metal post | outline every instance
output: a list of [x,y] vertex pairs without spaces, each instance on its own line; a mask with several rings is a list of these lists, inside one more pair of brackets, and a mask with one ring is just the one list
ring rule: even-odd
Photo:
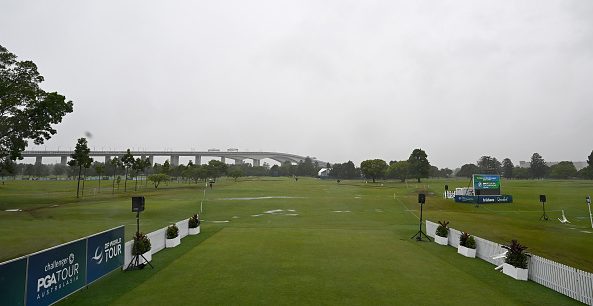
[[586,200],[588,207],[590,215],[591,225],[593,229],[593,216],[591,212],[591,206],[590,208],[591,200],[591,199],[589,195],[587,195]]

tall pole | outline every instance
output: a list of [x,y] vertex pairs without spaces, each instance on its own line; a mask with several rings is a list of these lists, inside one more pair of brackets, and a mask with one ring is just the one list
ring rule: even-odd
[[[421,210],[420,215],[419,230],[421,233],[422,231],[422,219],[423,205],[424,204],[420,203]],[[417,237],[421,239],[421,236]]]
[[590,215],[591,225],[593,229],[593,216],[591,212],[591,206],[590,208],[591,203],[591,199],[589,195],[586,198],[586,200],[588,207]]
[[137,233],[139,233],[139,211],[137,211],[136,220],[137,218]]

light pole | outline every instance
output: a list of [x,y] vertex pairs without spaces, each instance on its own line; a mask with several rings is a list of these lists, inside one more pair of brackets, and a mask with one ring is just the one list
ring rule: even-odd
[[590,215],[591,225],[593,229],[593,216],[591,212],[591,206],[590,208],[591,203],[591,199],[589,195],[587,195],[586,200],[588,207]]

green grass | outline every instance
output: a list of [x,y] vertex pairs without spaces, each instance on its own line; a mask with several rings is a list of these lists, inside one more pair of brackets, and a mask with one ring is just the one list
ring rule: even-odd
[[[483,261],[463,258],[453,248],[409,239],[417,231],[418,219],[417,191],[426,189],[429,193],[425,212],[430,220],[451,220],[451,226],[501,243],[516,238],[539,255],[590,270],[593,234],[580,233],[589,220],[575,219],[578,214],[585,215],[584,196],[576,195],[593,189],[591,182],[503,181],[503,191],[514,195],[516,203],[476,207],[441,199],[440,193],[444,184],[463,186],[468,182],[438,180],[420,184],[392,182],[365,184],[358,181],[341,182],[301,179],[297,182],[287,179],[244,179],[236,183],[231,180],[221,180],[207,195],[201,235],[184,238],[180,247],[154,254],[155,269],[127,272],[117,271],[64,301],[70,305],[91,304],[166,304],[170,297],[174,304],[353,304],[441,304],[450,305],[484,303],[506,305],[555,305],[577,303],[571,299],[532,282],[517,282],[493,270],[493,266]],[[126,223],[126,237],[131,237],[135,224],[134,214],[130,212],[130,193],[112,196],[110,191],[78,201],[73,197],[75,182],[9,182],[0,188],[0,209],[21,208],[26,212],[0,212],[0,257],[5,259]],[[142,215],[142,229],[147,232],[189,216],[198,210],[202,194],[202,185],[171,184],[162,190],[144,189],[137,193],[146,195],[146,211]],[[563,225],[556,221],[540,222],[541,206],[536,201],[541,188],[548,195],[550,211],[561,201],[567,215],[575,225]],[[231,198],[257,197],[282,196],[295,197],[254,200],[227,200]],[[263,212],[283,209],[278,215]],[[213,223],[225,220],[230,223]]]

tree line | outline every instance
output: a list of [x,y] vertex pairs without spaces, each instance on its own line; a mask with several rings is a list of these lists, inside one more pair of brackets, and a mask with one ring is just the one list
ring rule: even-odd
[[579,170],[577,170],[573,162],[569,161],[562,161],[556,164],[549,166],[544,159],[538,152],[532,154],[529,167],[525,168],[514,165],[510,158],[505,158],[501,163],[497,158],[490,156],[483,156],[474,164],[465,164],[454,174],[459,177],[470,177],[474,174],[498,174],[507,179],[541,179],[545,178],[560,179],[580,178],[583,179],[593,179],[593,150],[587,158],[587,166]]

